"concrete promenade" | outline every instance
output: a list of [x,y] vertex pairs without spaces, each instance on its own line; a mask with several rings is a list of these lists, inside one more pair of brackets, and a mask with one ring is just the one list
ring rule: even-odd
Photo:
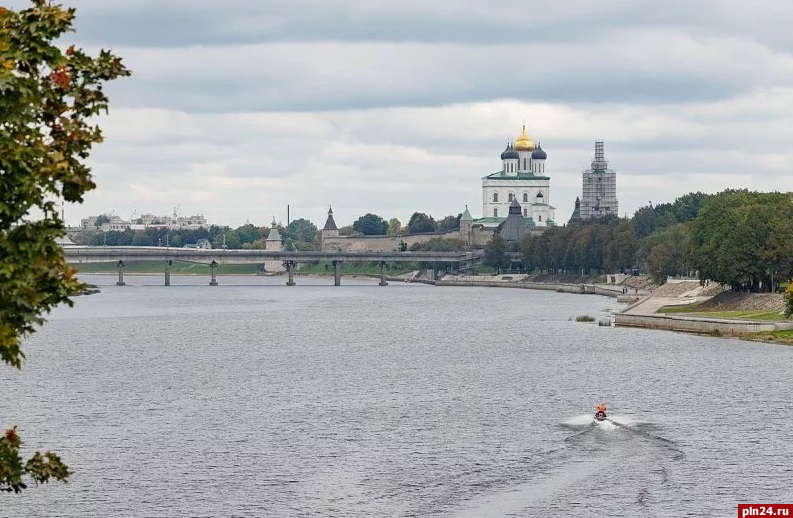
[[648,295],[615,315],[615,326],[636,327],[705,334],[740,335],[739,334],[793,329],[793,322],[781,322],[757,320],[718,318],[679,314],[662,314],[658,312],[662,307],[680,305],[685,305],[710,299],[713,296],[701,296],[697,294],[699,290],[692,290],[680,297]]

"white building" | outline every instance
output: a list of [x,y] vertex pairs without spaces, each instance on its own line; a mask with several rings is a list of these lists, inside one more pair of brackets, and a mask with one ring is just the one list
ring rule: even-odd
[[98,227],[94,224],[100,216],[90,216],[81,220],[80,228],[83,230],[100,230],[104,232],[115,231],[123,231],[127,229],[136,230],[144,230],[149,227],[165,227],[176,230],[193,230],[203,228],[207,228],[210,226],[203,215],[181,216],[180,217],[175,210],[172,216],[158,216],[150,213],[142,214],[141,216],[130,221],[124,220],[120,217],[112,214],[110,215],[104,214],[105,218],[109,220]]
[[618,202],[616,194],[616,171],[608,168],[608,162],[605,158],[603,141],[596,141],[595,146],[595,155],[588,170],[584,170],[583,177],[582,196],[580,202],[580,219],[587,219],[601,217],[613,214],[618,216]]
[[555,226],[555,207],[550,205],[550,180],[545,171],[546,152],[527,135],[524,124],[522,132],[514,144],[510,142],[501,156],[502,165],[501,170],[482,178],[483,206],[483,217],[475,222],[486,228],[494,228],[507,219],[512,201],[517,199],[522,209],[522,214],[528,228]]

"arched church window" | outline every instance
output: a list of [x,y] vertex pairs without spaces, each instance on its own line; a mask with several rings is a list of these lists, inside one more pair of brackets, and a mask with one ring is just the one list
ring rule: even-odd
[[540,221],[542,221],[542,217],[540,214],[538,217],[538,221],[542,222]]
[[508,201],[511,203],[513,200],[513,195],[514,194],[510,193],[508,195]]
[[493,196],[493,202],[497,202],[499,201],[498,198],[498,193],[494,193]]
[[523,160],[523,169],[526,170],[527,168],[527,160],[525,157]]
[[523,202],[528,202],[528,195],[529,194],[525,193],[523,195]]
[[493,216],[496,217],[498,217],[498,209],[496,208],[494,208],[493,212]]
[[523,216],[524,218],[527,217],[527,210],[525,207],[523,210]]

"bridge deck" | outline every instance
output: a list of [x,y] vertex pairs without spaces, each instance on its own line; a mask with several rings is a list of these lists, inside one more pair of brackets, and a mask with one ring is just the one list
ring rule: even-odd
[[219,264],[233,264],[262,263],[266,261],[291,261],[297,263],[320,261],[372,262],[376,261],[395,262],[430,262],[437,263],[448,262],[457,263],[473,260],[472,254],[463,252],[353,252],[289,251],[200,249],[157,247],[139,247],[69,246],[64,248],[65,256],[68,262],[75,263],[139,260],[163,261],[174,260],[209,263],[215,261]]

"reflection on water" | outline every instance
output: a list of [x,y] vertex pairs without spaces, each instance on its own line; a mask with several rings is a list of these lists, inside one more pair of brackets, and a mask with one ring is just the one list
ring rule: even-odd
[[[580,314],[597,315],[616,306],[612,299],[538,291],[434,287],[396,283],[380,288],[374,280],[344,279],[337,289],[330,279],[298,277],[297,287],[285,287],[283,278],[220,277],[221,286],[209,288],[208,277],[174,277],[172,287],[161,286],[162,277],[126,277],[128,286],[115,288],[113,275],[89,278],[104,286],[101,294],[78,298],[74,308],[58,308],[44,328],[25,343],[29,359],[21,372],[0,369],[2,425],[18,424],[29,449],[55,448],[76,472],[69,484],[33,488],[22,496],[3,495],[0,516],[539,516],[733,516],[739,502],[790,502],[792,348],[577,323]],[[614,423],[593,424],[592,416],[598,402],[606,401]]]

